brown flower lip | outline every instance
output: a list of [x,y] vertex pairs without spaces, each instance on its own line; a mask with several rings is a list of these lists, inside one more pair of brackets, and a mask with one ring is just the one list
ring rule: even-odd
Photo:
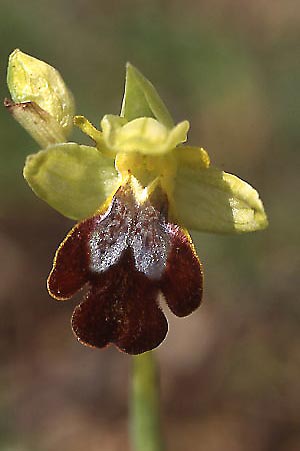
[[120,350],[130,354],[139,354],[157,347],[164,339],[168,330],[168,323],[158,303],[161,293],[172,312],[178,316],[186,316],[193,312],[200,304],[202,296],[203,280],[202,268],[188,233],[179,226],[167,220],[167,198],[159,189],[153,199],[146,198],[143,202],[137,200],[130,177],[117,191],[108,209],[89,218],[76,225],[69,233],[58,249],[48,281],[48,288],[50,295],[57,299],[62,300],[72,297],[78,290],[87,284],[87,292],[83,301],[75,308],[72,318],[72,328],[79,341],[86,345],[102,348],[113,342]]

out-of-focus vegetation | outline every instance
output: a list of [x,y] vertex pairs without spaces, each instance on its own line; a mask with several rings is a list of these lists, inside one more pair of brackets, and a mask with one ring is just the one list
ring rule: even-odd
[[[215,164],[248,180],[261,193],[270,221],[270,227],[264,232],[243,236],[194,235],[206,273],[205,302],[198,312],[186,319],[170,318],[170,335],[160,348],[165,425],[170,450],[241,451],[297,451],[300,447],[300,364],[299,250],[299,177],[300,61],[298,57],[300,34],[300,7],[295,0],[277,1],[267,0],[157,1],[90,1],[0,0],[1,11],[0,40],[0,62],[1,98],[8,95],[5,85],[7,55],[16,47],[51,64],[60,70],[77,99],[77,113],[85,115],[96,124],[105,113],[118,113],[123,90],[124,64],[128,59],[153,81],[177,120],[191,119],[190,142],[207,148]],[[25,156],[39,149],[2,107],[0,111],[1,148],[0,159],[1,224],[0,409],[0,449],[6,451],[98,451],[126,450],[127,384],[130,359],[114,350],[94,351],[77,344],[68,322],[75,302],[55,303],[46,292],[45,282],[55,248],[72,224],[35,198],[22,179],[22,168]],[[76,131],[73,139],[89,142]]]

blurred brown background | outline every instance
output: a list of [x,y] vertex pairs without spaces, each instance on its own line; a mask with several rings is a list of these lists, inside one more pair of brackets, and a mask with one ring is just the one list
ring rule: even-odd
[[[34,0],[0,0],[0,63],[1,97],[8,95],[5,80],[8,54],[16,47],[48,62],[60,70],[77,99],[77,113],[85,115],[96,124],[105,113],[118,113],[123,90],[125,61],[129,60],[153,81],[177,120],[188,118],[191,122],[190,142],[207,148],[214,164],[247,180],[261,192],[270,221],[270,227],[264,232],[235,237],[194,234],[195,241],[206,273],[205,300],[198,312],[185,319],[170,318],[170,333],[159,350],[163,395],[164,423],[170,451],[295,451],[300,449],[300,318],[298,277],[299,261],[299,183],[300,60],[299,56],[300,6],[297,0],[134,1]],[[127,390],[131,358],[112,349],[93,351],[78,344],[72,334],[69,321],[76,300],[58,304],[47,295],[45,283],[56,247],[72,224],[35,197],[22,179],[22,168],[26,155],[38,150],[35,144],[2,107],[0,111],[1,151],[0,172],[1,214],[0,243],[1,248],[0,333],[0,451],[108,451],[127,450]],[[87,142],[78,131],[72,139]]]

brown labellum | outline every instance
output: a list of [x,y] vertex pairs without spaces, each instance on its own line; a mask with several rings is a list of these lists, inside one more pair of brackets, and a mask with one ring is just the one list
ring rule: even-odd
[[176,316],[187,316],[200,305],[202,294],[202,269],[188,233],[177,225],[168,222],[166,215],[166,196],[161,192],[160,197],[161,201],[153,205],[149,199],[138,201],[130,178],[116,192],[108,209],[103,214],[97,214],[75,226],[58,249],[48,281],[48,288],[51,295],[58,299],[68,299],[82,287],[87,284],[88,289],[84,301],[73,311],[72,326],[75,334],[82,343],[100,348],[112,343],[125,352],[132,354],[138,354],[154,348],[160,344],[167,334],[168,326],[166,319],[157,302],[161,293]]

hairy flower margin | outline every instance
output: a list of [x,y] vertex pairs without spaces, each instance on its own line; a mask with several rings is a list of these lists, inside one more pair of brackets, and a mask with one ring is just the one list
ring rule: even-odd
[[[83,302],[75,308],[72,318],[73,331],[81,343],[102,348],[112,342],[121,350],[131,354],[139,354],[160,345],[167,333],[168,324],[159,304],[163,298],[176,316],[187,316],[200,305],[203,287],[202,268],[187,229],[220,233],[239,233],[259,230],[267,227],[267,220],[262,203],[255,189],[237,177],[211,166],[207,152],[201,148],[185,145],[189,124],[187,120],[174,125],[172,118],[152,84],[132,65],[127,65],[125,89],[120,115],[105,115],[101,121],[101,130],[96,129],[84,116],[74,116],[74,102],[72,96],[56,69],[41,61],[16,50],[10,55],[7,80],[12,100],[5,99],[5,105],[19,123],[27,130],[43,149],[27,158],[24,170],[25,178],[35,194],[65,216],[80,221],[68,234],[57,250],[48,280],[49,294],[59,300],[69,299],[82,287],[87,288]],[[95,142],[93,147],[67,141],[74,123]]]

